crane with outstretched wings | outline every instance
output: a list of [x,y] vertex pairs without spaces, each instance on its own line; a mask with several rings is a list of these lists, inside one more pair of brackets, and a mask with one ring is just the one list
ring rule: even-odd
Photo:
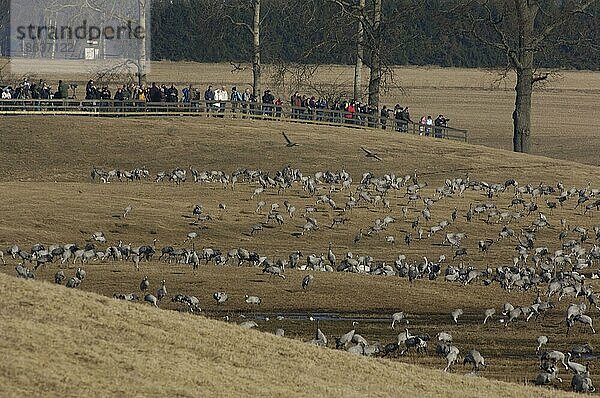
[[367,149],[361,146],[361,149],[365,152],[365,156],[368,157],[373,158],[379,161],[381,161],[383,160],[378,154]]
[[286,132],[282,132],[282,134],[285,139],[287,143],[286,147],[292,147],[300,145],[296,143],[291,141],[289,138],[285,133]]

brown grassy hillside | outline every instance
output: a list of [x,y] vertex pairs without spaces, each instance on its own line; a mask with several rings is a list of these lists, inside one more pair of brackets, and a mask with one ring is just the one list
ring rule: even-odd
[[19,280],[0,274],[0,314],[3,330],[0,349],[5,359],[0,365],[0,393],[6,397],[29,396],[172,396],[185,397],[208,396],[397,396],[402,395],[448,397],[513,396],[564,396],[556,392],[486,380],[478,377],[463,377],[384,360],[366,359],[341,352],[313,347],[293,339],[285,339],[212,320],[153,309],[147,306],[126,304],[93,294],[74,291],[44,283]]

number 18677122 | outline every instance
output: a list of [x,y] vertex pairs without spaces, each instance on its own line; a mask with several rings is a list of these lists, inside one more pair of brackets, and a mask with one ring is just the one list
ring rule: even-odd
[[75,47],[73,43],[47,43],[29,42],[24,44],[24,52],[40,55],[46,55],[60,53],[72,53],[75,51]]

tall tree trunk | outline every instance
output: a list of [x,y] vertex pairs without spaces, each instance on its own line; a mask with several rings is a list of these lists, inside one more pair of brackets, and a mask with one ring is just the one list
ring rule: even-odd
[[517,69],[517,83],[515,87],[516,94],[515,109],[513,113],[513,124],[514,128],[513,135],[513,151],[520,152],[529,153],[530,149],[531,117],[533,79],[533,71],[529,68],[524,69]]
[[364,52],[364,42],[363,44],[364,36],[363,17],[363,13],[365,6],[365,0],[359,0],[360,17],[358,22],[357,45],[357,49],[355,69],[354,84],[354,100],[362,102],[362,72]]
[[534,24],[536,16],[539,11],[539,6],[534,2],[531,3],[526,0],[515,0],[515,5],[517,12],[519,31],[519,41],[516,56],[515,54],[512,63],[517,75],[515,107],[513,114],[513,151],[528,153],[530,149],[531,123],[532,95],[534,79],[533,73],[534,69],[534,47],[532,44],[535,38],[534,29]]
[[381,10],[382,0],[374,0],[373,21],[373,40],[371,52],[371,63],[369,85],[369,92],[368,105],[377,108],[379,107],[379,101],[382,71],[381,58],[381,45],[382,41],[381,32]]
[[140,86],[145,83],[146,66],[146,46],[147,26],[146,5],[145,0],[138,0],[139,21],[139,25],[143,30],[143,35],[138,44],[139,48],[138,52],[137,67],[137,71],[138,83]]
[[254,4],[253,31],[252,30],[253,38],[253,58],[252,62],[253,72],[253,93],[259,102],[260,101],[261,89],[261,65],[260,34],[260,14],[261,0],[254,0]]

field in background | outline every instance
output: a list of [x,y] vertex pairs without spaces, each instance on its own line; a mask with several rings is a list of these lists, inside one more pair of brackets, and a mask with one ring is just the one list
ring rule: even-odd
[[[291,251],[300,249],[306,255],[325,253],[330,240],[339,259],[348,251],[391,263],[402,253],[412,262],[444,254],[454,265],[461,262],[483,268],[510,264],[516,242],[510,239],[497,244],[487,257],[477,250],[477,240],[496,237],[502,225],[477,220],[469,224],[463,218],[470,204],[489,201],[481,191],[445,199],[432,206],[433,222],[448,219],[455,206],[460,215],[449,231],[465,231],[469,234],[463,245],[470,253],[465,259],[451,260],[454,248],[441,245],[443,232],[429,239],[415,239],[409,248],[403,244],[403,236],[411,230],[410,224],[423,208],[422,202],[408,204],[401,190],[390,195],[391,210],[362,205],[345,214],[349,222],[329,229],[334,212],[321,204],[313,216],[319,221],[320,229],[302,236],[295,236],[304,222],[300,213],[316,201],[298,186],[279,195],[271,189],[258,198],[250,198],[255,185],[238,184],[233,191],[216,184],[133,182],[92,183],[88,175],[91,167],[130,169],[145,165],[152,173],[190,165],[200,170],[223,170],[229,173],[238,168],[260,169],[273,172],[287,165],[300,168],[307,175],[326,170],[348,170],[356,183],[364,173],[405,175],[417,170],[420,180],[428,183],[424,196],[431,196],[446,178],[461,177],[500,183],[514,177],[523,185],[562,181],[566,187],[600,186],[599,167],[451,142],[385,132],[366,133],[361,130],[269,122],[202,118],[165,118],[119,119],[72,117],[5,117],[6,134],[0,135],[0,211],[4,216],[0,229],[0,248],[17,243],[27,250],[33,243],[85,243],[94,231],[103,231],[110,243],[151,244],[156,237],[157,245],[192,246],[184,241],[188,232],[197,231],[196,248],[215,247],[225,252],[242,246],[273,259],[286,258]],[[259,320],[259,330],[269,332],[282,326],[289,337],[306,341],[312,338],[315,325],[307,320],[274,320],[276,313],[301,312],[335,312],[363,318],[356,330],[371,342],[392,343],[399,332],[391,330],[388,321],[390,314],[401,309],[409,314],[411,332],[435,334],[445,329],[453,334],[462,354],[474,347],[482,351],[490,366],[481,373],[485,377],[521,383],[534,377],[538,370],[534,339],[541,334],[549,335],[549,349],[568,350],[574,344],[600,345],[600,338],[578,326],[567,339],[562,318],[571,299],[564,299],[548,317],[503,327],[497,320],[482,326],[484,308],[495,307],[498,313],[506,301],[521,306],[533,303],[535,291],[507,293],[496,284],[489,287],[417,280],[413,285],[404,278],[317,272],[314,285],[305,293],[299,287],[305,272],[289,270],[285,281],[262,273],[258,268],[202,266],[197,272],[184,265],[169,265],[154,261],[135,271],[131,263],[86,263],[87,276],[80,289],[111,296],[115,292],[137,292],[141,277],[149,275],[154,292],[164,278],[171,293],[196,294],[207,316],[241,322],[240,314],[252,317],[268,312],[271,321]],[[535,246],[548,245],[551,250],[558,246],[558,219],[566,217],[571,226],[582,225],[589,229],[597,223],[597,211],[585,215],[573,210],[573,201],[550,214],[539,201],[554,227],[540,232]],[[297,216],[280,226],[272,224],[251,236],[252,226],[265,220],[268,206],[288,200],[298,209]],[[388,214],[399,219],[385,231],[354,243],[353,238],[360,228],[365,229]],[[411,355],[392,359],[442,369],[445,361],[432,355],[434,342],[428,356]],[[331,340],[352,328],[351,322],[322,322],[321,327]],[[199,229],[190,214],[197,202],[214,218]],[[226,290],[231,296],[229,303],[218,307],[210,296],[217,290]],[[54,264],[39,270],[36,279],[50,281],[60,265]],[[244,294],[257,294],[264,300],[258,309],[243,302]],[[384,158],[382,163],[365,157],[360,145],[375,150]],[[449,312],[460,307],[466,312],[458,326],[452,323]],[[281,132],[285,131],[301,146],[286,149]],[[516,231],[530,224],[535,214],[511,225]],[[508,191],[496,200],[504,210],[513,195]],[[348,192],[333,192],[336,202],[343,207]],[[7,258],[9,265],[0,270],[13,276],[16,260]],[[262,214],[254,213],[260,199],[268,202]],[[27,314],[27,304],[13,304],[16,312]],[[125,220],[120,215],[129,203],[134,209]],[[78,265],[64,265],[65,273],[71,277]],[[171,338],[186,341],[189,337],[183,330]],[[383,235],[395,235],[397,244],[389,245]],[[402,220],[401,206],[408,206],[408,220]],[[176,309],[177,305],[163,301],[161,308]],[[563,371],[565,390],[571,378]],[[467,373],[467,369],[457,365],[456,373]],[[596,384],[600,384],[597,372],[591,371]],[[5,309],[5,317],[10,319],[13,309]],[[220,211],[217,204],[226,203],[226,211]],[[597,310],[589,309],[596,320]],[[229,352],[216,354],[230,358]]]
[[[440,112],[450,118],[450,126],[468,129],[470,142],[508,150],[512,149],[512,112],[514,108],[514,77],[510,74],[506,80],[498,81],[499,73],[493,70],[428,67],[398,67],[393,70],[395,78],[388,92],[382,95],[382,104],[393,107],[396,103],[410,107],[413,120],[417,120],[423,115],[432,115],[434,119]],[[533,97],[533,153],[551,157],[596,165],[600,165],[600,158],[597,154],[600,143],[600,112],[597,104],[600,93],[600,72],[578,71],[560,71],[558,75],[553,75],[546,84],[535,91]],[[251,68],[246,66],[244,70],[232,73],[232,66],[225,64],[204,64],[188,62],[153,62],[147,81],[174,83],[180,88],[190,83],[204,90],[209,83],[215,86],[226,85],[228,89],[235,85],[240,89],[248,87],[252,80]],[[320,69],[310,83],[321,87],[328,84],[352,93],[353,68],[346,66],[325,66]],[[286,87],[276,87],[271,79],[273,74],[272,68],[264,66],[264,89],[269,88],[286,101],[294,88],[291,84],[293,76],[287,75]],[[61,72],[54,75],[42,76],[51,81],[60,79],[80,82],[79,96],[84,95],[84,85],[90,76],[72,73],[65,75]],[[309,95],[314,94],[312,90],[303,87],[301,93]],[[368,69],[362,75],[366,85],[368,79]]]

